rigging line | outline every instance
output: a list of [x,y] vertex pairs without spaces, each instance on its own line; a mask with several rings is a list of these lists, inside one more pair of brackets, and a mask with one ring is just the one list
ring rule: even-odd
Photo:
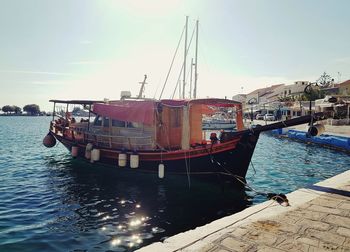
[[[179,81],[181,77],[181,74],[184,68],[184,63],[183,63],[181,68],[180,73],[177,80],[177,84],[176,85],[171,99],[173,99],[175,95],[178,85]],[[189,47],[190,48],[193,37],[194,36],[195,28],[194,28],[192,33],[190,41],[188,47],[186,49],[186,58],[187,56],[189,51]]]
[[253,176],[257,175],[256,174],[256,170],[254,166],[253,162],[251,159],[250,163],[252,167],[254,172]]
[[169,70],[167,74],[166,79],[162,88],[161,95],[160,93],[159,100],[161,99],[161,98],[166,85],[172,68],[175,58],[177,54],[177,52],[179,48],[186,26],[184,26],[184,27],[181,34],[180,39],[179,41],[173,57]]
[[[205,50],[203,49],[208,48],[207,43],[205,39],[204,40],[205,36],[205,32],[204,34],[201,23],[199,23],[199,28],[202,35],[203,33],[203,36],[201,36],[201,42],[203,38],[203,42],[199,43],[199,48],[201,52],[201,58],[203,54],[204,64],[207,68],[207,72],[211,72],[210,65],[209,67],[208,61],[206,57]],[[202,44],[204,44],[204,47],[202,47]]]
[[213,158],[212,162],[215,161],[216,163],[217,164],[228,174],[226,175],[229,175],[233,177],[238,181],[248,188],[252,191],[254,191],[256,194],[265,195],[266,197],[267,193],[260,192],[256,190],[250,186],[245,182],[243,181],[244,179],[243,177],[233,174],[232,172],[226,169],[226,167],[224,167],[221,163],[216,160],[214,160],[214,157],[211,158]]
[[185,160],[186,170],[188,181],[189,190],[191,187],[191,183],[190,178],[189,169],[187,161],[186,149],[184,152]]
[[159,78],[158,84],[156,90],[154,94],[153,99],[155,99],[157,93],[160,86],[161,80],[161,78]]
[[[260,192],[251,187],[248,183],[244,182],[244,178],[240,176],[234,174],[228,170],[217,161],[216,161],[227,173],[227,175],[232,176],[238,181],[244,185],[247,188],[256,193],[256,195],[260,195],[268,197],[269,199],[277,201],[280,205],[285,206],[289,206],[288,200],[287,199],[285,195],[281,194],[270,193]],[[280,199],[280,203],[279,201]],[[285,204],[282,204],[283,203]]]

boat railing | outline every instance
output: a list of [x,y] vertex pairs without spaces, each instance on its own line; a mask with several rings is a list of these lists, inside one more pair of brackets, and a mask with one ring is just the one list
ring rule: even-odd
[[[78,143],[92,143],[97,146],[107,148],[123,148],[127,149],[140,150],[153,149],[155,145],[154,137],[150,134],[117,134],[114,131],[113,134],[109,134],[101,129],[95,128],[91,128],[88,130],[87,124],[81,123],[66,125],[57,124],[53,121],[51,125],[51,130],[55,132],[55,134],[60,135],[68,139],[73,140]],[[136,130],[132,132],[136,133]],[[120,133],[125,133],[123,132],[117,132]]]
[[84,135],[84,142],[91,142],[95,144],[97,146],[108,148],[123,148],[127,149],[140,150],[153,149],[155,145],[154,139],[150,136],[127,136],[109,135],[89,132],[85,132]]

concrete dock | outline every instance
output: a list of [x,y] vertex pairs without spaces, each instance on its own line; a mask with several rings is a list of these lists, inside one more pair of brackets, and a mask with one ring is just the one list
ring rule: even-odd
[[194,251],[207,252],[252,251],[266,251],[270,252],[281,251],[350,251],[350,170],[309,187],[300,189],[291,193],[287,194],[290,206],[285,207],[272,200],[253,206],[233,215],[222,218],[206,225],[168,238],[163,243],[158,242],[142,248],[136,251],[142,252],[167,251],[183,251],[190,252]]

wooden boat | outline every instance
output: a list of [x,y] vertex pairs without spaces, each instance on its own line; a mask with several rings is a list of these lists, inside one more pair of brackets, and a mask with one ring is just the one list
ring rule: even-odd
[[[320,114],[312,115],[250,129],[244,129],[242,117],[242,103],[225,99],[191,99],[187,100],[161,99],[172,66],[173,60],[158,100],[142,99],[146,78],[146,74],[137,98],[113,101],[51,100],[54,104],[54,111],[49,133],[44,139],[44,145],[48,147],[54,146],[57,138],[71,153],[73,157],[85,158],[93,162],[109,163],[115,166],[128,167],[136,171],[140,171],[157,173],[160,178],[173,174],[183,174],[189,176],[199,176],[211,179],[216,175],[237,176],[244,179],[260,133],[264,131],[296,125],[317,120]],[[229,132],[221,131],[220,136],[215,132],[210,133],[210,138],[206,139],[203,127],[203,116],[214,107],[217,111],[226,110],[236,114],[231,116],[235,119],[235,132]],[[70,104],[82,105],[89,110],[88,119],[79,122],[70,116],[68,109]],[[188,17],[186,17],[186,24],[183,31],[185,35],[185,49],[184,62],[182,67],[183,79],[182,98],[185,97],[186,80],[187,36]],[[194,66],[194,82],[193,97],[196,98],[197,82],[198,19],[196,25],[196,39],[195,62],[191,64],[191,81],[192,79],[192,66]],[[56,118],[55,109],[56,104],[65,104],[67,109],[64,117]],[[95,119],[91,121],[91,112]],[[190,85],[190,94],[192,90]]]
[[[107,163],[135,171],[152,172],[162,178],[171,174],[180,174],[213,178],[217,175],[245,177],[252,156],[260,133],[264,131],[296,125],[318,120],[323,114],[314,114],[250,129],[244,129],[242,118],[242,106],[239,102],[223,99],[168,100],[153,100],[137,99],[139,100],[93,101],[71,100],[70,101],[52,100],[54,107],[59,103],[64,104],[80,104],[89,110],[89,119],[79,121],[67,111],[65,117],[58,117],[54,111],[49,133],[43,141],[46,147],[53,147],[58,139],[73,155],[94,162]],[[235,112],[237,132],[227,132],[223,131],[218,135],[212,131],[209,139],[205,139],[202,127],[202,113],[207,106],[228,108]],[[95,118],[92,122],[92,114]]]

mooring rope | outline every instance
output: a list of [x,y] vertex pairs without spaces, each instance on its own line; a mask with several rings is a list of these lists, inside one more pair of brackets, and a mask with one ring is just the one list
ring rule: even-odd
[[188,164],[187,165],[187,161],[186,150],[184,152],[185,159],[186,171],[188,180],[188,184],[189,188],[191,188],[190,173],[190,168]]
[[242,184],[247,188],[254,192],[255,192],[256,195],[261,195],[266,197],[269,199],[274,200],[283,206],[289,206],[289,203],[287,198],[285,194],[279,193],[280,194],[274,193],[270,193],[257,191],[246,182],[243,180],[246,180],[242,177],[234,174],[225,167],[219,162],[212,157],[211,157],[213,161],[215,161],[217,165],[218,165],[223,169],[225,170],[226,174],[227,175],[232,177]]

